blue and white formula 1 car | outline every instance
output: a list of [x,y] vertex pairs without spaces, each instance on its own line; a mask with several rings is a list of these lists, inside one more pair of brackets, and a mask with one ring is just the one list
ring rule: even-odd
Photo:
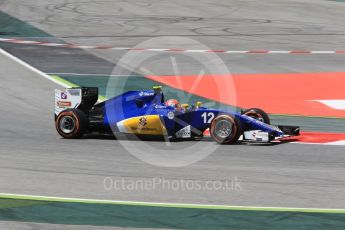
[[293,126],[274,126],[270,125],[270,120],[267,114],[262,110],[255,108],[248,109],[242,112],[237,113],[224,111],[202,107],[201,103],[197,103],[193,105],[175,103],[169,104],[172,100],[165,101],[161,86],[156,86],[153,90],[135,91],[129,91],[100,103],[96,103],[98,99],[98,89],[94,87],[84,87],[67,89],[63,91],[55,90],[55,122],[58,133],[65,138],[81,138],[84,134],[97,132],[107,134],[114,134],[118,133],[133,134],[141,136],[164,136],[173,139],[196,139],[201,138],[205,130],[209,129],[210,135],[215,142],[222,144],[232,144],[238,142],[238,140],[254,142],[269,142],[282,137],[299,135],[299,127]]

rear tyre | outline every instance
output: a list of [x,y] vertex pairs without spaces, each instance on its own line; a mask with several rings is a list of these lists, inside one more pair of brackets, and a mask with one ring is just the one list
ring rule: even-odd
[[56,120],[55,124],[57,131],[63,138],[70,139],[74,139],[82,137],[84,133],[85,133],[88,126],[88,121],[87,117],[84,112],[78,109],[66,109],[59,114]]
[[262,110],[258,108],[252,108],[245,110],[243,113],[243,115],[246,115],[262,122],[267,123],[265,124],[270,124],[270,119],[267,113]]
[[235,117],[229,114],[225,115],[226,114],[222,115],[219,115],[215,118],[213,120],[210,127],[210,134],[213,140],[220,144],[233,144],[237,142],[239,138],[242,134],[242,127],[240,121]]

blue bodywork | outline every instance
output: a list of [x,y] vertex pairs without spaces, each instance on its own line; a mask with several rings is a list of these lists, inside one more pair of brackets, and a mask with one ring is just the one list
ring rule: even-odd
[[[230,114],[236,117],[241,123],[244,130],[259,130],[270,133],[271,136],[278,137],[285,135],[281,130],[273,126],[269,125],[245,115],[235,112],[210,109],[203,107],[198,108],[191,106],[185,109],[177,109],[169,106],[165,106],[164,101],[164,96],[162,92],[157,92],[154,90],[147,90],[143,91],[129,91],[106,101],[104,107],[104,125],[116,130],[116,123],[129,118],[148,115],[159,115],[161,120],[165,126],[169,136],[173,136],[175,132],[188,125],[193,126],[193,132],[203,132],[210,127],[211,122],[213,118],[220,114]],[[172,120],[172,113],[174,118]]]

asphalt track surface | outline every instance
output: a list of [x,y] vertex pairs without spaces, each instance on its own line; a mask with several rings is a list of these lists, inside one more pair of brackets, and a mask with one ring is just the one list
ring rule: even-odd
[[[66,229],[67,225],[51,224],[34,223],[26,222],[19,222],[7,221],[3,221],[1,222],[0,223],[0,228],[10,230],[15,230],[19,229],[26,230],[38,229],[51,230],[62,230]],[[68,229],[79,230],[93,230],[100,229],[100,227],[96,226],[85,226],[87,225],[77,226],[70,225],[69,224]],[[101,230],[102,229],[107,230],[115,230],[122,229],[124,228],[118,227],[108,227],[102,226]],[[127,228],[130,229],[136,229],[134,228]],[[140,228],[141,230],[146,228]]]
[[[43,0],[35,1],[3,1],[1,5],[3,11],[30,23],[34,26],[56,37],[69,42],[86,45],[114,45],[118,47],[132,47],[148,39],[163,36],[180,36],[195,39],[211,49],[240,50],[266,49],[271,50],[334,50],[344,46],[344,23],[343,4],[339,2],[319,0],[271,1],[262,1],[258,4],[252,1],[212,1],[206,0],[194,2],[177,1],[173,2],[161,1],[128,2],[116,1],[60,1],[48,2]],[[283,55],[279,56],[261,55],[248,56],[242,55],[221,55],[222,59],[232,73],[274,73],[297,72],[342,72],[345,68],[343,64],[345,57],[333,55],[295,56]],[[174,74],[169,59],[161,58],[159,65],[151,65],[147,67],[153,73],[165,75]],[[200,70],[200,66],[182,59],[178,66],[183,74],[197,74]],[[113,63],[117,63],[125,52],[119,51],[91,51],[100,56],[109,60]],[[174,48],[185,48],[192,49],[194,45],[180,40],[173,42]],[[155,48],[164,48],[168,45],[166,40],[159,41],[155,40]],[[98,72],[103,73],[102,68]]]
[[[158,167],[145,163],[128,153],[118,141],[99,138],[88,138],[80,140],[63,140],[56,133],[53,122],[53,90],[57,85],[42,78],[1,54],[0,67],[1,86],[0,95],[1,117],[0,152],[0,191],[6,193],[123,200],[264,206],[323,208],[345,208],[344,146],[332,146],[285,144],[270,146],[251,146],[245,145],[219,146],[213,154],[194,164],[180,168]],[[279,50],[298,49],[328,50],[344,47],[344,3],[321,1],[261,1],[260,7],[256,2],[246,1],[213,2],[209,1],[182,1],[177,4],[165,1],[129,2],[101,1],[62,1],[53,3],[44,1],[1,1],[1,9],[59,38],[72,42],[87,44],[106,44],[120,46],[133,46],[149,37],[165,35],[181,35],[195,39],[213,49],[275,49]],[[123,54],[119,52],[91,51],[96,57],[79,50],[70,51],[51,48],[41,48],[40,52],[46,52],[44,59],[30,54],[34,47],[5,45],[1,44],[2,47],[33,65],[46,72],[111,73],[113,67]],[[324,55],[302,56],[237,56],[221,56],[228,68],[237,73],[322,72],[344,72],[344,56]],[[154,178],[164,178],[170,181],[183,179],[205,183],[209,181],[224,181],[239,178],[242,188],[238,191],[187,191],[182,189],[174,190],[105,190],[103,182],[106,177],[136,181]],[[163,63],[150,70],[158,74],[174,74],[169,63]],[[181,69],[187,74],[196,74],[200,66],[189,65],[183,62]],[[171,149],[183,149],[194,144],[190,142],[172,143]],[[150,146],[160,149],[167,148],[164,142],[149,142]],[[214,144],[206,141],[198,143],[200,148]],[[101,63],[97,69],[92,66]],[[188,45],[181,43],[181,48]]]

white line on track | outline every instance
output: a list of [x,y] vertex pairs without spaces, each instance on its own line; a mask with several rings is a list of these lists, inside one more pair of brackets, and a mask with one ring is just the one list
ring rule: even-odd
[[97,73],[89,73],[91,74],[85,73],[67,73],[69,72],[65,73],[63,72],[59,73],[51,72],[53,73],[48,73],[46,74],[53,75],[60,75],[65,76],[63,75],[79,76],[99,76],[116,77],[124,77],[139,76],[143,76],[141,75],[115,75],[111,74]]
[[25,67],[31,71],[34,72],[40,76],[49,80],[65,88],[69,88],[70,87],[69,85],[54,78],[30,65],[22,60],[11,54],[2,49],[0,49],[0,53],[9,58],[13,60],[19,64]]
[[332,100],[328,99],[326,100],[312,100],[310,101],[315,101],[323,104],[331,108],[338,110],[345,110],[345,99],[338,99]]
[[9,43],[27,45],[35,45],[53,47],[60,47],[74,49],[89,49],[112,50],[128,51],[149,52],[167,52],[190,53],[208,53],[231,54],[258,54],[262,55],[267,54],[286,54],[299,55],[322,54],[345,54],[345,50],[322,50],[318,51],[310,50],[254,50],[256,49],[250,50],[199,50],[179,48],[172,49],[170,48],[140,48],[122,47],[118,47],[106,45],[83,45],[63,43],[44,42],[27,40],[23,40],[16,38],[0,38],[0,42],[4,42]]

